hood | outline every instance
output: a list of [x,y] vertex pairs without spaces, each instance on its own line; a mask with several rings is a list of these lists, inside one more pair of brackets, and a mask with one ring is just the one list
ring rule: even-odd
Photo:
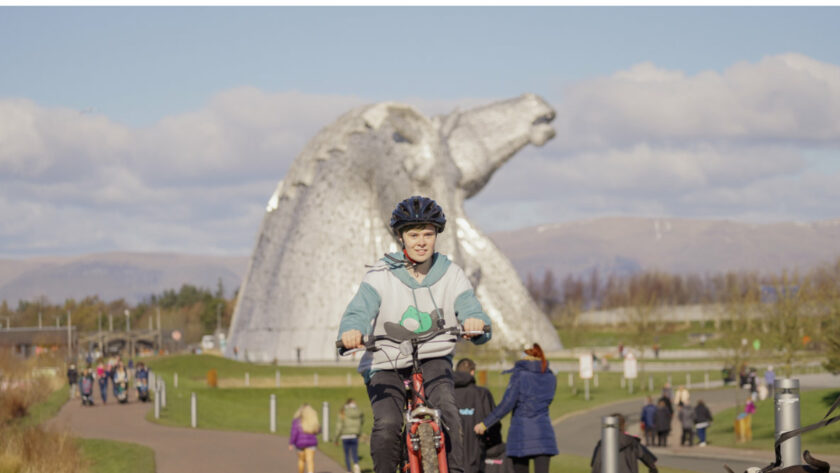
[[[542,366],[541,361],[537,360],[519,360],[514,364],[514,369],[518,369],[538,373],[542,373]],[[546,366],[546,373],[549,373],[550,371],[549,363],[547,361]]]
[[348,406],[350,405],[344,407],[344,414],[347,419],[351,419],[355,420],[361,418],[363,414],[361,410],[356,405]]
[[421,284],[419,283],[410,275],[405,267],[405,259],[402,252],[395,252],[386,255],[380,259],[380,264],[384,264],[383,268],[390,271],[402,282],[412,289],[431,286],[440,280],[443,276],[451,263],[447,256],[436,252],[432,256],[432,265],[428,273]]
[[474,377],[467,372],[457,371],[453,371],[453,376],[455,387],[464,387],[475,383]]
[[619,451],[624,449],[632,446],[638,438],[625,433],[624,435],[619,435]]

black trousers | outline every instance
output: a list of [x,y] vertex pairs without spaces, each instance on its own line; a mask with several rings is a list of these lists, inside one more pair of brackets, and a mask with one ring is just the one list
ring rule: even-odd
[[653,426],[649,427],[646,427],[644,431],[645,437],[645,444],[648,446],[652,446],[656,445],[657,441],[657,434]]
[[687,429],[683,428],[682,433],[681,441],[681,445],[683,445],[687,444],[688,446],[692,446],[693,444],[693,439],[694,433],[692,428]]
[[[406,395],[403,380],[410,376],[411,368],[407,368],[397,371],[385,370],[374,373],[366,387],[373,411],[374,421],[371,437],[371,456],[373,460],[375,473],[394,473],[399,463],[404,438],[401,436]],[[453,473],[462,473],[463,441],[459,413],[455,403],[451,360],[447,358],[434,358],[421,361],[421,369],[424,379],[424,388],[427,401],[433,407],[440,410],[443,420],[449,471]]]
[[549,469],[550,456],[546,455],[536,455],[538,456],[522,457],[511,457],[512,461],[513,461],[514,473],[529,473],[529,460],[533,459],[534,463],[534,473],[548,473]]

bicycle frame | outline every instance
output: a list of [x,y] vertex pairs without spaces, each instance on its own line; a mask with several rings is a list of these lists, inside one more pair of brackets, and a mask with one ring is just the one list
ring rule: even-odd
[[412,339],[412,372],[410,378],[406,383],[412,393],[406,398],[405,423],[405,438],[408,460],[408,464],[403,467],[405,472],[406,466],[410,473],[422,473],[422,452],[420,446],[420,434],[418,430],[422,424],[427,424],[432,428],[435,450],[437,455],[438,471],[442,473],[448,473],[448,462],[445,447],[445,435],[440,426],[442,425],[439,411],[426,405],[425,399],[424,380],[417,355],[419,343],[416,339]]

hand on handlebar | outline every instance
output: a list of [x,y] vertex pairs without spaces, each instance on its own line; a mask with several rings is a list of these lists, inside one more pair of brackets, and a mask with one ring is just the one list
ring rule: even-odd
[[473,338],[480,335],[483,332],[485,325],[483,321],[479,319],[475,318],[469,318],[464,321],[463,327],[463,331],[466,332],[461,338],[468,339]]
[[341,341],[345,349],[349,350],[363,347],[362,337],[362,333],[358,330],[353,329],[345,332],[341,335]]

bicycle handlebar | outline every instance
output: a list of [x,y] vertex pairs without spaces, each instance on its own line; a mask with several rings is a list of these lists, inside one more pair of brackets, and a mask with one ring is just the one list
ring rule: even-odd
[[349,350],[345,348],[342,340],[337,340],[336,345],[339,355],[343,355],[352,350],[357,350],[363,348],[369,351],[375,351],[380,349],[374,345],[377,341],[386,340],[398,343],[414,340],[418,342],[426,342],[442,334],[449,334],[458,336],[467,335],[481,335],[490,332],[490,327],[485,325],[481,331],[464,331],[461,326],[444,328],[422,334],[418,334],[405,338],[398,338],[387,335],[369,335],[363,336],[362,347],[355,348]]

